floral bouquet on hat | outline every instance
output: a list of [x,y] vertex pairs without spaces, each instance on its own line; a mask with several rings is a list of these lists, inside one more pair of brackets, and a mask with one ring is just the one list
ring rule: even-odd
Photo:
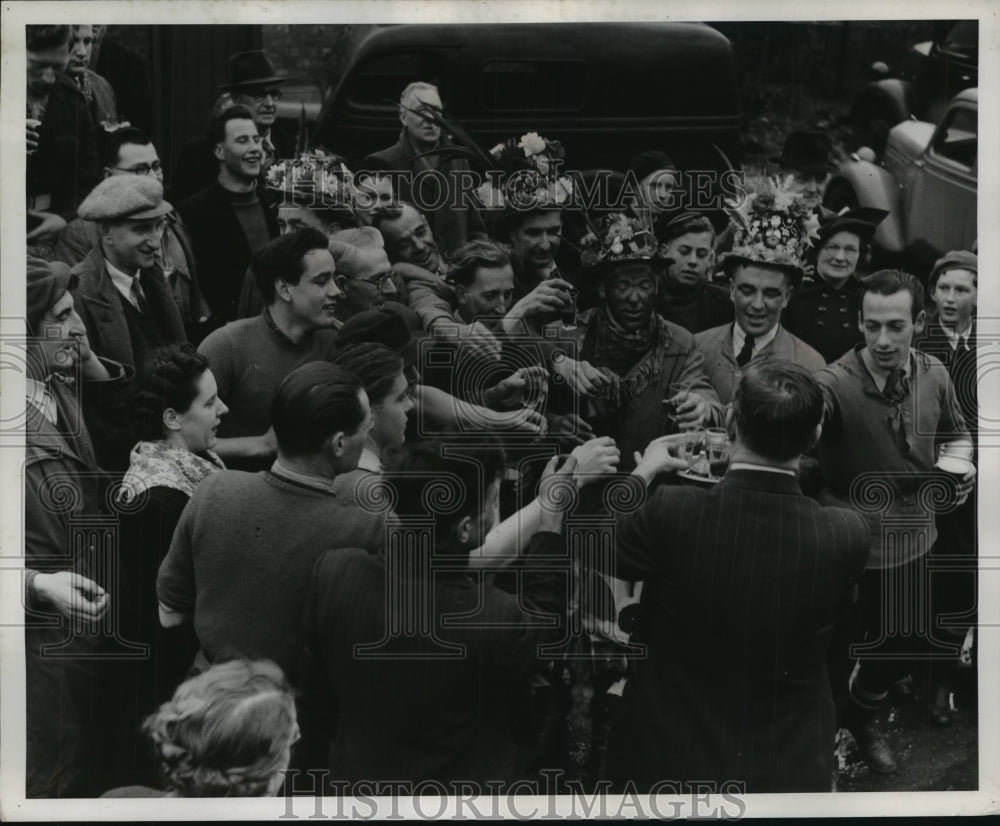
[[589,268],[619,261],[648,260],[653,261],[662,260],[659,246],[652,229],[643,217],[627,213],[610,213],[599,217],[595,222],[588,218],[589,232],[580,240],[582,267]]
[[547,140],[535,132],[529,132],[516,141],[512,138],[497,144],[489,153],[495,169],[500,175],[490,175],[476,191],[485,207],[495,209],[507,208],[524,209],[550,206],[556,208],[568,205],[572,199],[573,189],[571,178],[558,174],[565,159],[565,152],[560,142]]
[[728,203],[726,210],[736,227],[732,250],[725,255],[723,259],[736,259],[794,269],[802,273],[806,267],[806,254],[815,241],[820,224],[817,216],[801,197],[787,187],[783,181],[769,177],[748,183],[749,192],[742,204]]
[[320,207],[348,206],[352,203],[354,192],[352,176],[342,157],[317,149],[301,153],[296,159],[277,161],[268,168],[266,175],[266,185],[268,189],[295,197],[312,196]]

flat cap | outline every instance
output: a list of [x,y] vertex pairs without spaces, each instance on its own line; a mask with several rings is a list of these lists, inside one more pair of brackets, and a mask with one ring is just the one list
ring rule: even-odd
[[27,327],[30,335],[41,335],[40,325],[46,311],[56,303],[64,294],[75,286],[75,278],[67,264],[57,261],[48,262],[28,255],[26,273],[26,305]]
[[149,220],[161,217],[173,211],[172,205],[163,199],[164,191],[161,183],[151,176],[126,174],[109,176],[96,186],[81,204],[78,210],[78,216],[83,219],[93,221]]
[[932,286],[941,274],[948,271],[961,269],[968,270],[978,275],[978,256],[970,251],[956,250],[947,253],[936,261],[929,276],[928,284]]

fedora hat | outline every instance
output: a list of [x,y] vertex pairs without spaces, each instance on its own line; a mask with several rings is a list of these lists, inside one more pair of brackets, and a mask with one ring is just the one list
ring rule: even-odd
[[829,161],[830,141],[826,134],[819,132],[806,132],[791,132],[787,136],[780,156],[770,158],[771,162],[793,169],[822,174],[837,172],[837,167]]
[[290,78],[277,74],[266,52],[258,50],[237,53],[230,57],[228,66],[229,80],[227,84],[220,86],[221,90],[233,90],[241,87],[268,84],[278,84],[287,82]]

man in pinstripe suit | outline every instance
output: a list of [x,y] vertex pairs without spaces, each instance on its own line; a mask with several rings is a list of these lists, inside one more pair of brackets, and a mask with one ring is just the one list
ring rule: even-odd
[[[621,715],[612,728],[608,750],[608,771],[614,781],[632,780],[640,791],[665,791],[662,781],[737,781],[749,792],[829,791],[833,767],[834,707],[825,661],[833,624],[850,601],[868,554],[867,529],[861,517],[849,509],[823,507],[801,493],[796,477],[800,457],[819,437],[824,404],[820,387],[804,368],[778,359],[749,364],[738,383],[728,423],[734,444],[728,473],[714,489],[662,485],[640,509],[617,520],[617,570],[631,579],[646,581],[639,632],[648,652],[625,689]],[[652,442],[634,471],[649,482],[657,473],[679,464],[669,453],[670,437]]]

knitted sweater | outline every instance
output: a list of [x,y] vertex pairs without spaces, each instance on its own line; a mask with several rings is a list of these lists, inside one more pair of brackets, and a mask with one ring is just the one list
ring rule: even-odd
[[174,611],[194,614],[194,629],[210,663],[229,655],[272,659],[294,678],[303,644],[302,610],[314,565],[321,553],[334,548],[361,548],[374,553],[383,547],[387,514],[362,510],[350,492],[323,491],[265,472],[253,474],[236,471],[223,471],[207,477],[195,491],[176,528],[172,543],[157,576],[158,601]]
[[210,334],[198,348],[207,357],[218,386],[218,394],[230,409],[223,418],[218,433],[220,438],[259,436],[270,428],[270,408],[279,384],[293,369],[307,362],[331,359],[334,353],[335,332],[321,329],[302,343],[295,344],[275,326],[266,309],[261,315],[232,322]]

